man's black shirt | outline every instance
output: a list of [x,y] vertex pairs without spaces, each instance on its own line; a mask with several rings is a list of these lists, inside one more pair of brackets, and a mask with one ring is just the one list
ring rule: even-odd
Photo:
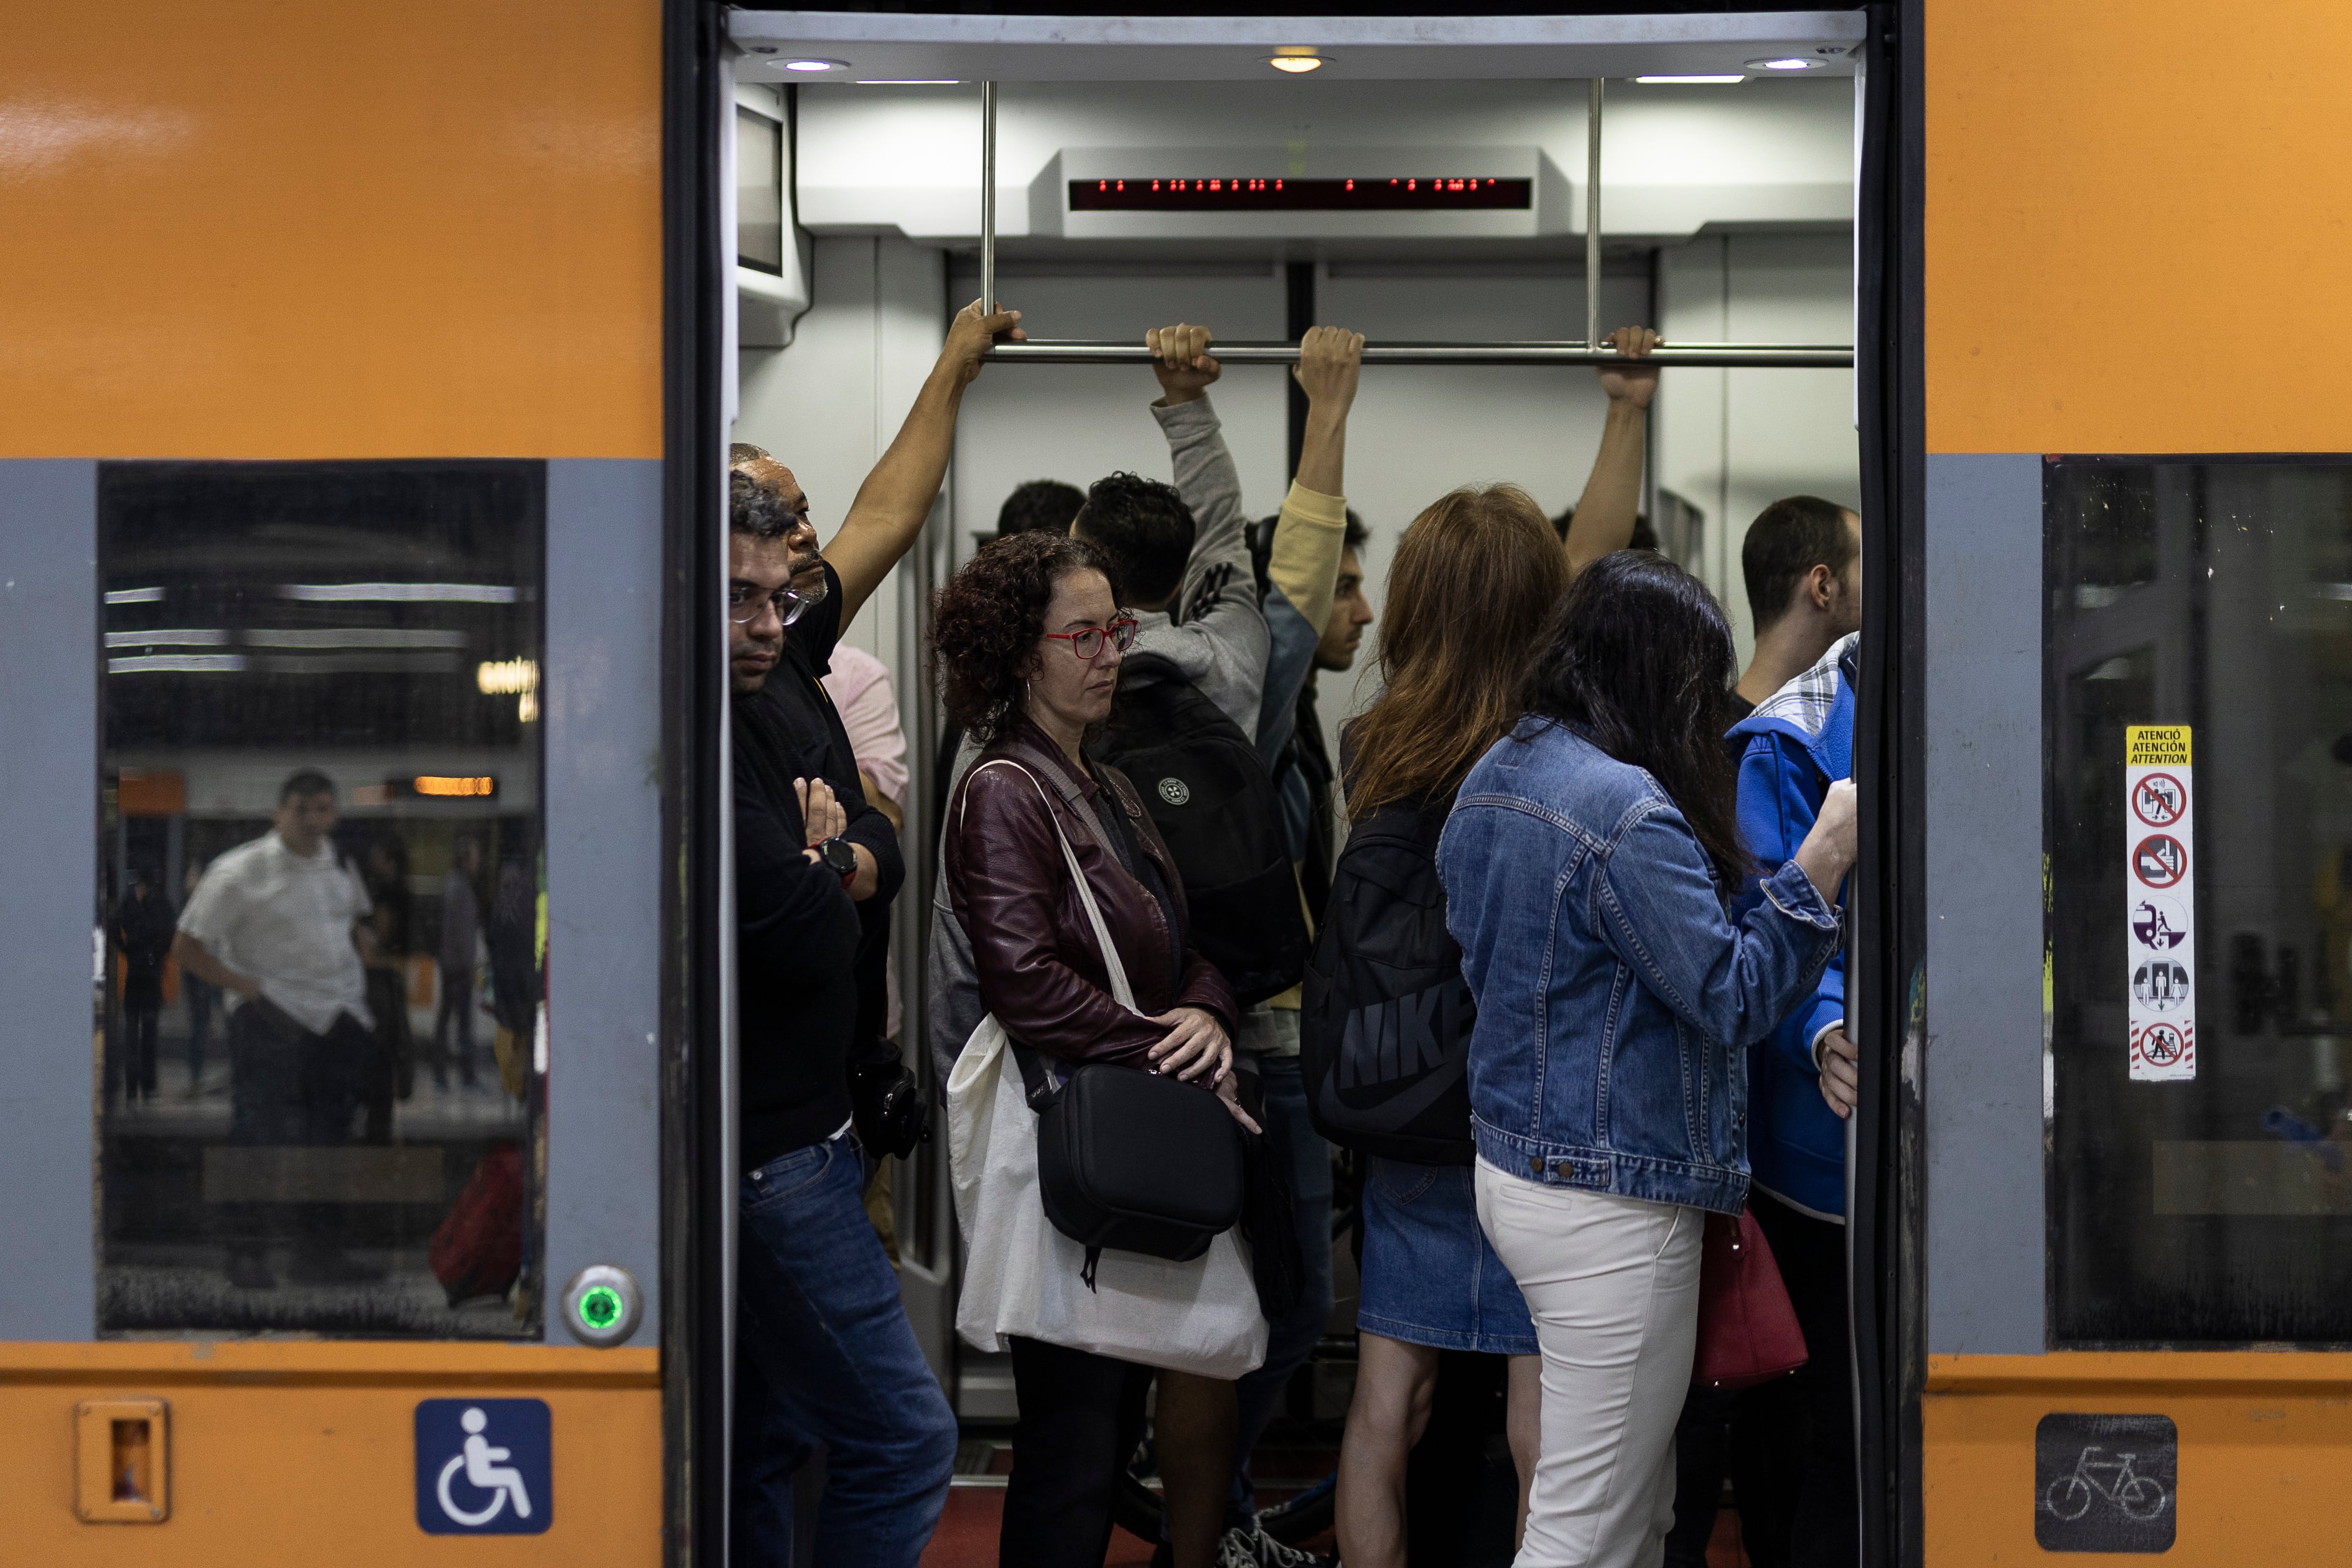
[[[826,564],[827,599],[786,630],[782,653],[762,691],[733,700],[743,1163],[748,1169],[830,1136],[851,1118],[847,1060],[861,1037],[861,1010],[879,1019],[879,995],[861,1009],[862,991],[877,988],[889,904],[904,878],[898,837],[884,816],[865,801],[847,735],[817,679],[827,670],[840,626],[840,585]],[[877,892],[862,905],[853,903],[835,873],[804,858],[805,823],[791,785],[795,777],[822,777],[831,785],[849,817],[844,837],[873,853],[879,876]],[[860,985],[860,969],[875,969],[876,987]]]

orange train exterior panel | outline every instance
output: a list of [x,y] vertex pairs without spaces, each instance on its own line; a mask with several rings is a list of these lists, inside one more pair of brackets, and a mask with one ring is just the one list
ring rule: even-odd
[[[7,1542],[0,1560],[52,1568],[152,1563],[180,1568],[252,1568],[256,1563],[331,1563],[335,1568],[404,1568],[449,1561],[454,1552],[487,1564],[656,1565],[661,1562],[662,1450],[657,1352],[530,1345],[258,1341],[116,1342],[89,1345],[0,1343],[0,1513]],[[551,1409],[553,1496],[549,1531],[453,1543],[418,1529],[414,1491],[414,1412],[419,1399],[469,1396],[543,1398]],[[159,1398],[169,1403],[170,1517],[156,1526],[86,1522],[77,1514],[76,1409],[86,1401]]]
[[2138,453],[2352,450],[2352,407],[2341,370],[2352,358],[2352,312],[2345,310],[2346,257],[2352,241],[2352,93],[2345,90],[2344,62],[2352,57],[2352,8],[2336,0],[2287,0],[2250,12],[2201,0],[1926,0],[1926,408],[1928,451]]
[[6,96],[0,103],[0,204],[9,236],[0,263],[0,457],[277,458],[495,457],[654,458],[661,454],[660,6],[657,0],[410,0],[395,5],[273,4],[273,0],[155,0],[97,25],[78,6],[17,7],[8,25]]

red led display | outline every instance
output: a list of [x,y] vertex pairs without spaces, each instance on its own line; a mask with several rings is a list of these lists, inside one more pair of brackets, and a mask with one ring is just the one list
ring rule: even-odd
[[1532,204],[1532,182],[1528,179],[1461,176],[1328,178],[1213,177],[1118,177],[1070,180],[1067,188],[1071,211],[1143,210],[1183,211],[1528,209]]

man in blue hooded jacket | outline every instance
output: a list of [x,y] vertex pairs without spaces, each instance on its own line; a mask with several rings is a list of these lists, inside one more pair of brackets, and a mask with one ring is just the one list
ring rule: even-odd
[[[1845,1121],[1857,1100],[1856,1054],[1845,1030],[1843,952],[1827,965],[1813,993],[1749,1054],[1750,1205],[1774,1253],[1806,1341],[1810,1360],[1796,1374],[1744,1393],[1736,1426],[1762,1496],[1740,1498],[1743,1525],[1757,1563],[1851,1564],[1858,1542],[1844,1240]],[[1851,777],[1859,636],[1850,632],[1731,729],[1738,753],[1738,805],[1741,830],[1762,874],[1769,876],[1804,841],[1831,783]]]

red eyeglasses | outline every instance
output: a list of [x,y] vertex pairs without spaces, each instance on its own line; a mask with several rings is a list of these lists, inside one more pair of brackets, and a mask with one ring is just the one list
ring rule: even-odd
[[1121,654],[1131,647],[1139,633],[1139,623],[1130,616],[1115,618],[1107,627],[1090,627],[1076,632],[1044,634],[1048,639],[1068,641],[1074,655],[1083,661],[1091,661],[1099,657],[1107,636]]

